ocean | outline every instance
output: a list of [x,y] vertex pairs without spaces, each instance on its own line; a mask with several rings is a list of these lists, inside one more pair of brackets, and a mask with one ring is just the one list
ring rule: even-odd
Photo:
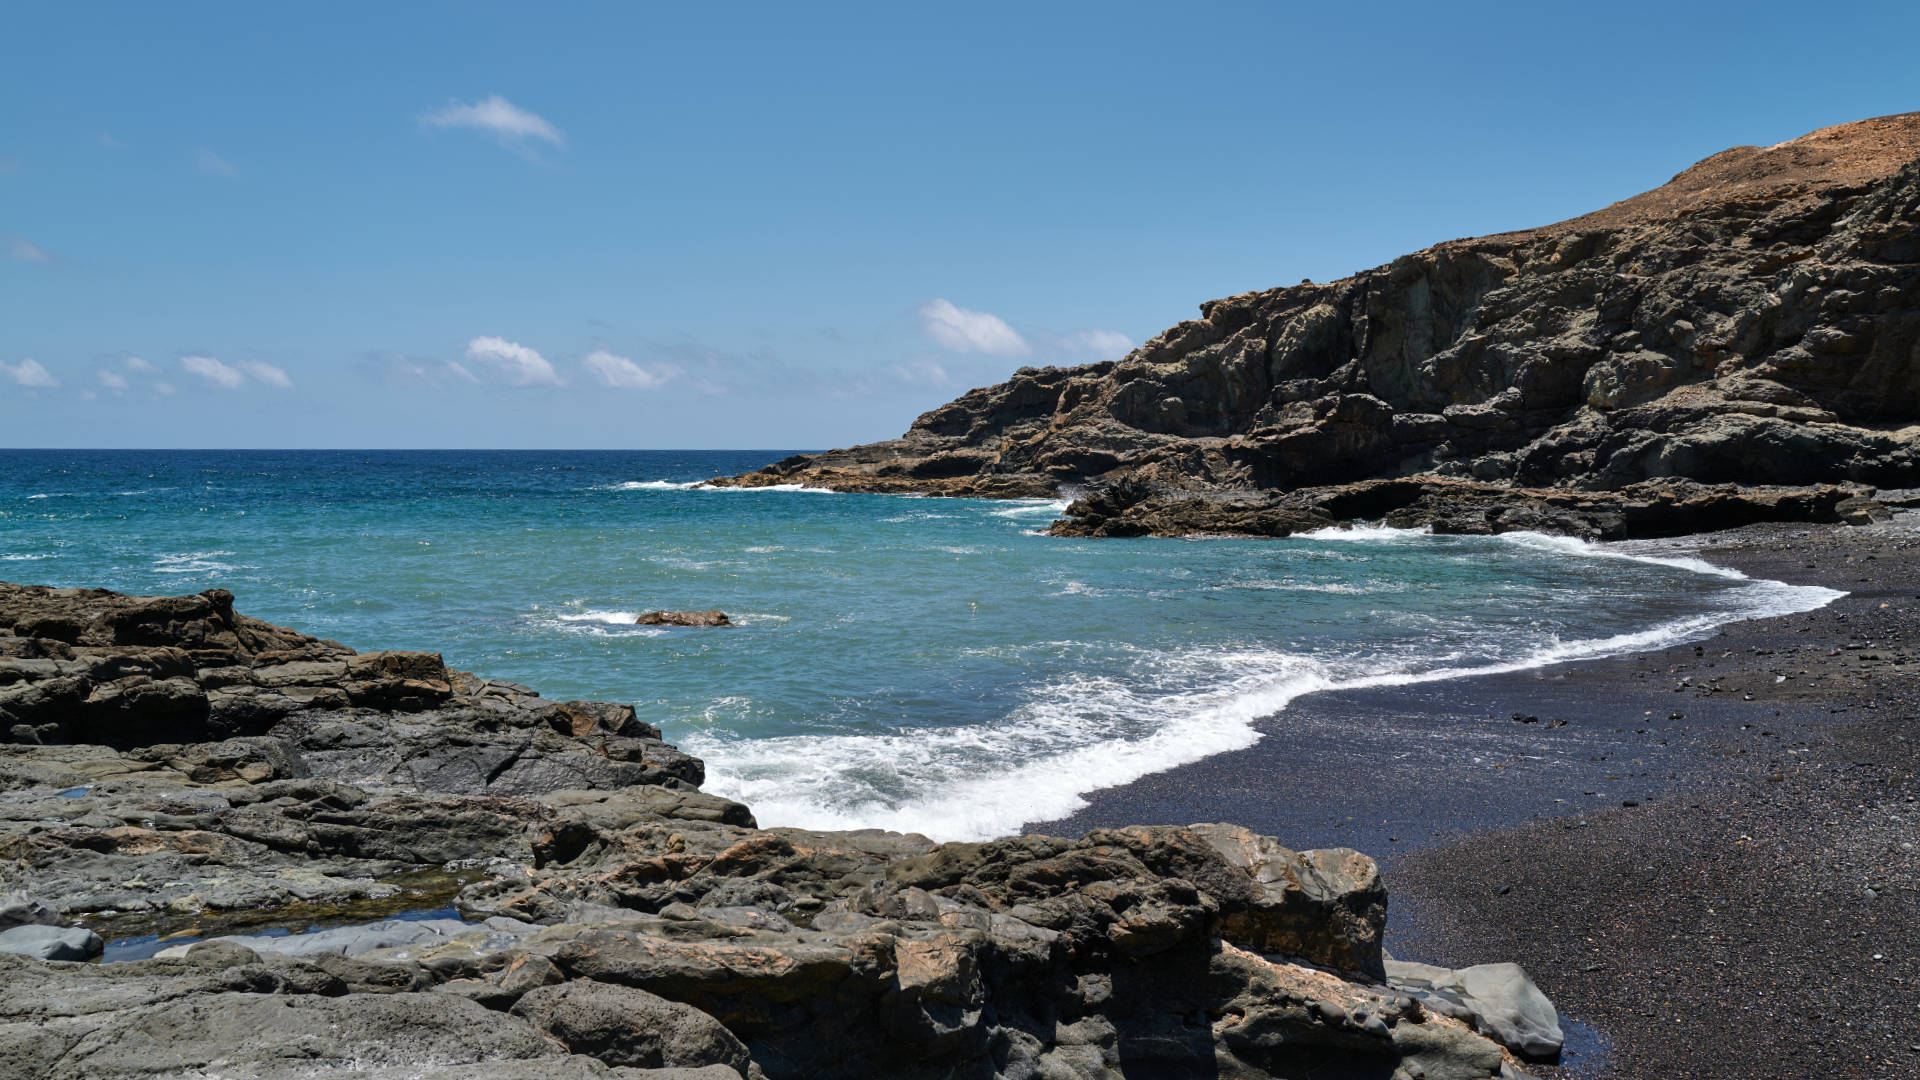
[[[171,594],[230,588],[240,611],[357,647],[438,650],[452,666],[531,685],[550,698],[623,700],[708,765],[708,790],[749,803],[762,825],[912,830],[943,840],[988,838],[1073,812],[1084,793],[1255,742],[1255,722],[1314,690],[1438,679],[1660,647],[1738,619],[1811,610],[1841,594],[1743,577],[1664,545],[1598,545],[1532,534],[1455,538],[1365,526],[1280,540],[1199,539],[1069,540],[1042,535],[1066,503],[840,494],[800,488],[707,489],[700,480],[757,468],[792,451],[0,451],[0,580]],[[739,625],[721,630],[637,627],[637,615],[658,608],[721,608]]]

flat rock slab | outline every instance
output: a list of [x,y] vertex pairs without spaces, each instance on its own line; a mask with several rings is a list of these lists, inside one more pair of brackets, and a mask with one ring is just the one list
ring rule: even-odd
[[104,940],[91,931],[81,928],[66,928],[34,924],[18,926],[0,933],[0,952],[16,953],[50,961],[83,961],[102,954],[104,947]]

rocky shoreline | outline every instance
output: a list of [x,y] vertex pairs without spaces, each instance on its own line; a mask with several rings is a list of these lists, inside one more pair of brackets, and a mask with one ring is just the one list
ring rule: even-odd
[[1701,161],[1658,188],[1570,222],[1441,244],[1329,284],[1305,283],[1214,300],[1120,360],[1071,368],[1029,368],[922,415],[900,439],[794,457],[714,485],[800,484],[846,491],[989,497],[1075,497],[1056,535],[1285,534],[1356,516],[1469,532],[1540,528],[1608,538],[1673,535],[1751,523],[1879,519],[1874,490],[1911,488],[1920,472],[1920,112],[1829,127],[1772,147],[1738,147]]
[[1519,957],[1570,1022],[1564,1064],[1533,1067],[1544,1080],[1749,1080],[1754,1077],[1911,1076],[1920,1065],[1920,793],[1920,690],[1920,653],[1920,514],[1863,527],[1759,524],[1663,547],[1764,578],[1848,592],[1817,612],[1737,622],[1697,641],[1615,657],[1409,687],[1328,692],[1301,697],[1261,724],[1261,743],[1089,795],[1087,808],[1065,820],[1028,825],[1049,832],[1186,819],[1198,806],[1233,805],[1236,821],[1307,844],[1349,844],[1377,854],[1396,901],[1386,944],[1395,954],[1444,964],[1487,956]]
[[[622,704],[546,701],[528,688],[448,669],[434,653],[365,653],[246,617],[222,589],[178,598],[0,584],[0,904],[0,1077],[662,1077],[1043,1077],[1347,1075],[1439,1080],[1520,1076],[1519,1054],[1551,1058],[1560,1037],[1551,1006],[1511,964],[1449,970],[1397,965],[1382,953],[1387,897],[1373,860],[1348,849],[1296,851],[1231,825],[1098,829],[1074,839],[1034,835],[980,844],[937,844],[917,835],[759,828],[746,807],[699,791],[703,769]],[[151,936],[148,957],[109,964],[53,958]],[[446,906],[441,918],[391,917]]]

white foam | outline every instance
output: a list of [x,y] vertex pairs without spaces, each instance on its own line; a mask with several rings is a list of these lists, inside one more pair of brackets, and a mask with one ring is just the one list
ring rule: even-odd
[[233,564],[217,561],[217,557],[235,555],[232,550],[210,550],[204,551],[160,555],[155,557],[154,572],[170,574],[196,574],[230,572],[241,569],[255,569],[252,565]]
[[48,554],[18,553],[20,554],[0,554],[0,561],[31,561],[42,560],[53,557]]
[[1534,532],[1518,531],[1498,535],[1495,539],[1526,548],[1581,557],[1617,559],[1672,567],[1733,580],[1748,580],[1748,576],[1740,571],[1716,565],[1694,556],[1648,554],[1627,544],[1603,544],[1572,537],[1551,535]]
[[[1084,794],[1257,742],[1259,720],[1278,712],[1299,695],[1320,690],[1413,684],[1514,671],[1667,646],[1698,638],[1729,622],[1814,610],[1845,594],[1834,590],[1752,580],[1732,590],[1720,610],[1674,618],[1644,630],[1588,639],[1550,639],[1512,660],[1462,665],[1463,654],[1377,655],[1366,661],[1329,662],[1266,648],[1141,656],[1126,679],[1075,673],[1038,688],[1003,720],[952,729],[901,728],[889,733],[744,739],[719,731],[697,732],[682,742],[707,762],[710,791],[751,804],[763,823],[819,828],[877,827],[920,832],[940,840],[974,840],[1006,835],[1027,822],[1061,818],[1087,805]],[[1548,547],[1573,555],[1654,561],[1724,578],[1733,573],[1692,560],[1624,553],[1588,544],[1564,545],[1555,539]],[[1368,539],[1404,539],[1413,533],[1398,530]],[[1510,543],[1537,544],[1521,534]]]
[[749,492],[782,493],[841,494],[833,489],[796,484],[777,484],[752,487],[713,485],[704,482],[689,486],[688,490],[694,490],[712,492]]
[[558,621],[570,623],[593,623],[632,626],[636,624],[642,612],[632,611],[588,609],[577,613],[557,615]]
[[1010,518],[1020,518],[1040,514],[1055,516],[1065,511],[1069,504],[1068,500],[1023,499],[1010,501],[1015,505],[990,512],[995,516]]
[[1431,535],[1431,528],[1406,529],[1379,525],[1356,524],[1352,525],[1329,526],[1306,532],[1293,534],[1295,539],[1303,539],[1329,541],[1377,542],[1401,542]]
[[706,481],[676,482],[660,480],[650,481],[627,481],[612,486],[611,490],[687,490],[705,487]]

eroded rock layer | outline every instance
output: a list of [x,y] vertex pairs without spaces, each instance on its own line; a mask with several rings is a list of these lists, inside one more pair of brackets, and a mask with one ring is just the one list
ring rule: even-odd
[[[1338,281],[1251,292],[1201,304],[1202,317],[1171,328],[1119,361],[1065,369],[1028,369],[921,416],[901,439],[788,460],[721,484],[807,483],[847,490],[1023,497],[1123,481],[1172,499],[1343,485],[1370,478],[1416,476],[1478,480],[1492,487],[1614,492],[1657,479],[1712,484],[1915,486],[1920,411],[1920,112],[1831,127],[1773,147],[1740,147],[1708,158],[1656,190],[1557,226],[1442,244]],[[1136,532],[1163,531],[1163,522],[1142,519]],[[1797,511],[1801,503],[1772,501],[1770,511]]]
[[[1353,1076],[1471,1080],[1517,1076],[1515,1053],[1557,1053],[1551,1010],[1521,975],[1437,972],[1397,985],[1380,948],[1388,896],[1373,861],[1351,850],[1298,851],[1231,825],[1135,828],[946,845],[912,834],[759,828],[744,806],[698,791],[703,769],[622,704],[546,701],[527,688],[448,669],[434,653],[362,653],[237,614],[226,591],[167,598],[0,584],[0,919],[0,1080],[174,1076],[531,1079],[609,1076],[691,1078]],[[180,939],[150,957],[100,965],[69,960],[139,933]],[[452,905],[463,918],[389,918]]]

